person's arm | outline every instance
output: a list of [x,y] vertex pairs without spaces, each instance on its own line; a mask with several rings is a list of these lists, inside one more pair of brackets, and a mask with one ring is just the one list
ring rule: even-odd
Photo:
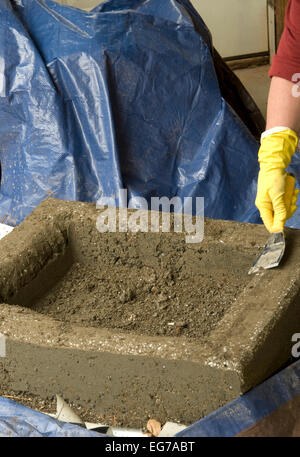
[[[267,117],[266,130],[273,129],[274,127],[283,126],[295,131],[299,136],[300,130],[300,97],[295,97],[293,91],[295,83],[292,82],[283,78],[274,76],[272,77],[268,100]],[[296,91],[300,91],[298,87]],[[300,65],[299,70],[300,72]]]
[[300,131],[300,106],[299,87],[294,84],[299,81],[300,65],[300,0],[289,0],[286,11],[285,26],[277,53],[273,58],[272,65],[268,75],[272,78],[269,95],[268,103],[266,131],[262,134],[261,145],[258,155],[260,166],[256,201],[255,202],[266,228],[271,232],[277,232],[283,230],[286,220],[290,218],[297,208],[296,204],[299,191],[294,189],[294,180],[287,175],[286,170],[296,149],[299,140],[298,136]]

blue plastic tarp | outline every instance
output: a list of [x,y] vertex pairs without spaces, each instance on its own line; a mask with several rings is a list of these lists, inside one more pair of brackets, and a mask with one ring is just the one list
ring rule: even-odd
[[258,145],[248,130],[221,96],[211,54],[210,33],[188,0],[107,0],[90,12],[60,5],[50,0],[0,0],[0,156],[2,171],[0,199],[0,219],[8,214],[7,224],[18,224],[44,199],[50,196],[63,199],[96,202],[102,197],[118,195],[118,189],[128,189],[128,199],[140,195],[148,200],[154,196],[205,197],[205,213],[207,217],[253,222],[260,221],[254,204],[258,169],[257,158]]
[[0,397],[0,437],[100,437],[104,435],[91,431],[79,426],[59,421],[47,415],[24,406],[4,397]]
[[[138,195],[149,200],[152,196],[205,197],[205,216],[215,218],[251,222],[261,222],[254,204],[258,169],[257,158],[258,145],[244,125],[222,98],[212,60],[210,35],[205,25],[188,0],[107,0],[90,12],[63,6],[49,0],[0,0],[0,156],[2,171],[0,199],[0,219],[8,214],[7,223],[18,224],[44,199],[51,196],[63,199],[97,202],[101,197],[116,196],[121,188],[128,189],[128,200]],[[300,177],[300,155],[296,154],[290,170]],[[288,225],[300,228],[299,210]]]

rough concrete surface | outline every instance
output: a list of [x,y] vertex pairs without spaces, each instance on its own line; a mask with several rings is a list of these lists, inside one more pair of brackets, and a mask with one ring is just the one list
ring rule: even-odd
[[150,416],[162,422],[177,421],[188,425],[228,402],[266,378],[286,362],[290,355],[292,334],[299,331],[299,266],[300,242],[297,230],[287,230],[287,251],[280,268],[248,276],[247,272],[268,237],[263,226],[205,219],[205,236],[202,243],[185,244],[185,233],[99,233],[96,228],[96,219],[100,212],[93,204],[70,202],[49,199],[41,204],[24,222],[0,242],[0,332],[6,336],[6,357],[0,357],[0,392],[10,392],[48,399],[59,393],[65,399],[104,416],[115,416],[117,425],[142,427]]

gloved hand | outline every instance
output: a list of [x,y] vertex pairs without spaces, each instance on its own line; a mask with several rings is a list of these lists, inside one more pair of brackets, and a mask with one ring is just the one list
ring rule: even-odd
[[268,231],[272,233],[282,231],[284,227],[285,222],[293,215],[297,208],[296,204],[299,190],[295,190],[295,179],[286,173],[285,169],[289,164],[298,144],[298,137],[296,133],[289,129],[273,132],[277,129],[272,129],[266,136],[262,135],[261,146],[258,155],[260,166],[258,181],[257,195],[255,203],[260,212],[261,217]]

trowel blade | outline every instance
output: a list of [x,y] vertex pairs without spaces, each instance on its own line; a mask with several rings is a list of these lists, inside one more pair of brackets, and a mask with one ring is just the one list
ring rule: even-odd
[[285,249],[285,241],[284,232],[283,231],[271,234],[262,251],[247,274],[252,274],[257,272],[261,269],[270,269],[279,266],[281,260],[283,256]]

